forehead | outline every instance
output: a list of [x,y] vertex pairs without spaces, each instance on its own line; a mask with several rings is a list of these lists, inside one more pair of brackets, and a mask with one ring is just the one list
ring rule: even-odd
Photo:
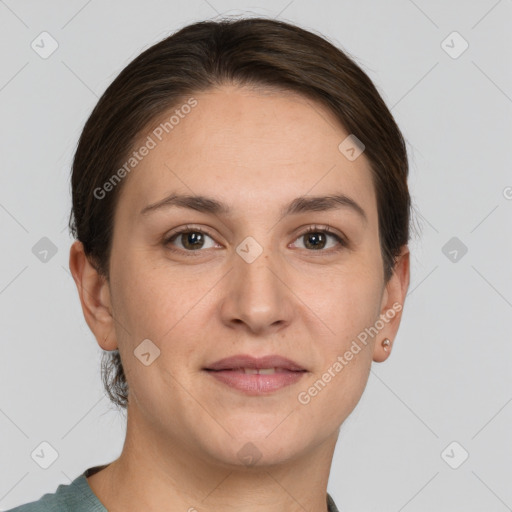
[[232,206],[233,210],[260,211],[263,204],[280,206],[298,196],[341,192],[356,199],[372,217],[376,210],[374,192],[369,165],[364,154],[350,162],[337,146],[350,135],[330,111],[318,103],[295,93],[275,91],[262,91],[232,86],[224,86],[218,89],[192,95],[196,106],[181,109],[179,104],[161,115],[145,133],[141,134],[135,150],[151,139],[153,147],[126,178],[119,203],[129,203],[134,216],[147,204],[157,201],[172,192],[213,196]]

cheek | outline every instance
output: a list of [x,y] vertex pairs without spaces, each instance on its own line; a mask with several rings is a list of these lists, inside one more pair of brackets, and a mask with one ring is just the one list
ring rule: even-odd
[[[207,322],[211,316],[209,291],[218,280],[218,276],[205,273],[200,275],[182,272],[177,266],[172,266],[168,262],[163,266],[156,267],[154,262],[147,261],[127,255],[123,264],[123,276],[119,273],[116,289],[116,312],[119,318],[116,329],[121,337],[118,341],[126,362],[124,364],[128,372],[132,372],[132,379],[140,380],[139,385],[149,389],[157,389],[162,383],[152,382],[143,378],[146,374],[145,370],[153,367],[144,367],[134,356],[134,352],[143,340],[149,339],[157,347],[158,367],[171,373],[189,379],[190,365],[197,360],[201,345],[204,341],[204,334],[209,332]],[[166,379],[165,375],[161,375],[161,379]],[[119,328],[120,323],[126,328]]]
[[304,402],[310,400],[332,420],[341,421],[348,416],[358,402],[366,385],[373,358],[373,344],[372,331],[368,329],[374,325],[379,316],[381,295],[381,283],[377,272],[368,272],[368,266],[357,269],[353,267],[350,271],[339,272],[335,278],[323,281],[322,294],[310,293],[309,299],[316,314],[327,329],[321,329],[328,334],[316,338],[315,343],[320,344],[319,349],[322,355],[322,363],[321,368],[308,383],[309,388],[305,390]]
[[177,323],[186,313],[190,308],[194,300],[197,302],[197,296],[199,288],[197,277],[180,271],[179,267],[175,266],[164,260],[157,259],[147,250],[124,247],[118,250],[118,254],[123,254],[122,258],[118,257],[117,264],[113,269],[118,312],[129,325],[129,331],[132,338],[137,339],[143,337],[159,339]]
[[[118,343],[132,399],[136,401],[140,410],[147,411],[158,406],[162,399],[173,396],[174,408],[193,408],[193,403],[188,403],[189,396],[181,391],[180,382],[186,383],[191,376],[187,363],[197,358],[199,339],[192,334],[198,327],[202,309],[199,299],[206,291],[201,292],[204,286],[198,286],[197,279],[178,279],[174,271],[165,272],[139,262],[133,266],[128,259],[124,262],[124,276],[133,276],[128,279],[119,277],[116,289],[116,302]],[[147,366],[144,362],[144,353],[150,353],[146,358]]]
[[338,348],[343,347],[344,343],[375,322],[379,315],[382,292],[382,285],[379,274],[372,267],[360,264],[332,270],[328,275],[320,276],[303,289],[304,293],[304,302],[311,307],[318,317],[326,326],[331,337],[337,340],[336,344]]

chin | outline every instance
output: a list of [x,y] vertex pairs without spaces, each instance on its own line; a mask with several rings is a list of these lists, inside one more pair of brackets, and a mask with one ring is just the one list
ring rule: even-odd
[[305,432],[275,429],[282,419],[273,423],[272,427],[261,430],[253,427],[236,433],[228,429],[233,436],[214,448],[209,450],[217,460],[230,469],[243,467],[252,468],[261,468],[286,463],[300,456],[308,447],[308,441],[303,437]]
[[[214,456],[218,464],[229,470],[238,470],[242,469],[253,470],[263,469],[284,464],[289,462],[298,457],[297,446],[291,446],[287,447],[263,445],[257,442],[245,441],[240,444],[238,450],[234,452],[224,453],[224,451],[214,453]],[[233,448],[237,449],[237,444],[233,442]]]

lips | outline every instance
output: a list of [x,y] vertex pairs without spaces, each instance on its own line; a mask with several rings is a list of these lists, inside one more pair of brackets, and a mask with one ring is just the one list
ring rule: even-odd
[[[258,358],[253,357],[249,355],[237,355],[231,357],[225,358],[208,365],[205,370],[215,371],[238,370],[236,371],[249,370],[245,373],[256,373],[252,370],[273,370],[277,373],[288,372],[306,372],[307,370],[295,362],[287,358],[277,355],[270,355]],[[262,373],[272,373],[263,371]]]
[[237,355],[217,361],[204,368],[205,372],[223,385],[250,396],[262,396],[274,393],[286,387],[299,382],[308,371],[292,360],[277,355],[273,355],[257,358],[247,355]]

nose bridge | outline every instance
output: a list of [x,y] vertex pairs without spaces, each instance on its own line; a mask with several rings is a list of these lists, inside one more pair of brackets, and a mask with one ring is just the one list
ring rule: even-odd
[[289,321],[290,304],[287,295],[287,288],[278,276],[282,273],[279,253],[269,249],[271,237],[264,235],[266,247],[261,244],[254,238],[249,236],[238,245],[234,257],[234,271],[232,275],[229,313],[231,321],[235,319],[244,321],[252,330],[261,330],[277,324]]
[[237,276],[237,281],[245,295],[249,297],[254,304],[261,302],[267,304],[273,299],[278,291],[279,283],[276,282],[275,272],[272,271],[272,266],[278,266],[276,258],[271,256],[271,251],[268,246],[264,248],[253,239],[251,240],[246,240],[237,247],[237,256],[235,259],[235,272]]

